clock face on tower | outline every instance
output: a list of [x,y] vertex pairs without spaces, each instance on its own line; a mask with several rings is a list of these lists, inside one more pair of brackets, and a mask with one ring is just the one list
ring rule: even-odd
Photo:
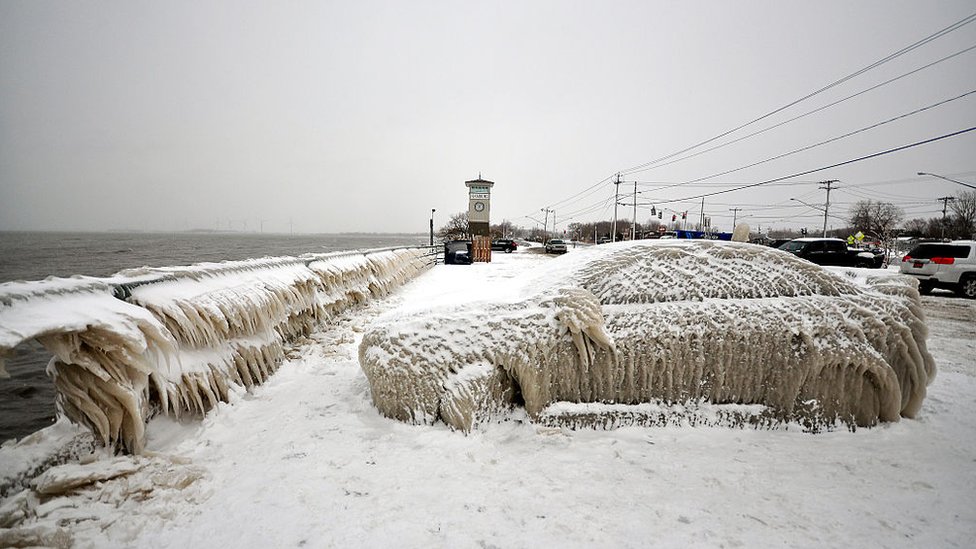
[[479,212],[481,212],[485,210],[485,206],[484,202],[479,201],[474,203],[474,209]]

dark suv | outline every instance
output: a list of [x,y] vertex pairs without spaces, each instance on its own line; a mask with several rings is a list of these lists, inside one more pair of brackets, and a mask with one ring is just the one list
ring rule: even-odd
[[516,242],[510,239],[497,239],[492,241],[491,245],[491,249],[497,251],[503,251],[506,253],[510,253],[516,251],[518,246]]
[[846,243],[842,240],[834,238],[802,238],[789,241],[777,247],[819,265],[826,266],[836,266],[870,268],[880,268],[884,260],[884,253],[855,249],[849,249]]

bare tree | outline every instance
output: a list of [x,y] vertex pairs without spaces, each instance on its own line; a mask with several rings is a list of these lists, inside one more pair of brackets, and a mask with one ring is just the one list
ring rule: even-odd
[[893,235],[895,228],[903,216],[903,211],[892,203],[878,201],[864,200],[856,203],[852,208],[850,214],[850,222],[853,228],[871,233],[883,239]]
[[451,216],[448,222],[437,231],[437,236],[443,239],[454,240],[470,239],[470,230],[468,220],[467,212],[459,212]]
[[645,228],[646,232],[655,234],[659,232],[658,228],[663,224],[657,217],[652,217],[648,222]]
[[904,223],[903,228],[904,232],[911,236],[918,237],[924,237],[928,235],[929,220],[918,218],[914,218]]
[[850,214],[850,221],[852,226],[861,231],[875,236],[879,241],[887,256],[893,247],[896,227],[903,217],[903,210],[888,202],[867,200],[857,202],[852,208]]
[[511,238],[516,236],[519,231],[519,227],[517,227],[511,222],[507,220],[503,220],[501,223],[490,226],[490,234],[493,239],[504,238]]
[[953,215],[947,232],[955,238],[973,238],[976,233],[976,191],[965,191],[956,195],[954,200],[948,203]]

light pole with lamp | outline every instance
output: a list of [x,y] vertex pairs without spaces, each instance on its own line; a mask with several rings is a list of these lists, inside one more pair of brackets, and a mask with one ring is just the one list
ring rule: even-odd
[[971,188],[976,189],[976,186],[953,179],[941,175],[925,172],[917,172],[917,175],[921,176],[925,176],[925,175],[934,177],[938,178],[959,184]]
[[430,225],[430,240],[429,242],[432,247],[434,244],[434,214],[436,210],[436,209],[432,208],[431,210]]

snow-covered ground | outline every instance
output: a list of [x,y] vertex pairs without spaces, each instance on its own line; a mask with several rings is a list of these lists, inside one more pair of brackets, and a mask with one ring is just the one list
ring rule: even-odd
[[766,431],[707,427],[622,428],[610,431],[556,429],[536,426],[517,414],[464,435],[441,426],[408,425],[380,416],[371,403],[367,381],[357,362],[357,345],[370,320],[386,311],[487,296],[504,299],[527,269],[553,259],[539,253],[493,254],[493,264],[436,267],[385,300],[343,316],[338,325],[321,330],[265,384],[220,405],[203,420],[156,419],[148,426],[148,456],[108,458],[91,465],[61,467],[44,479],[52,486],[101,466],[103,480],[77,492],[40,503],[25,493],[2,503],[0,522],[27,508],[28,517],[18,531],[0,531],[0,546],[21,539],[56,544],[72,539],[79,547],[316,547],[349,546],[380,547],[676,547],[699,546],[730,547],[971,547],[976,537],[976,302],[941,295],[922,298],[931,331],[928,345],[940,369],[917,418],[868,429],[811,434],[792,429]]

